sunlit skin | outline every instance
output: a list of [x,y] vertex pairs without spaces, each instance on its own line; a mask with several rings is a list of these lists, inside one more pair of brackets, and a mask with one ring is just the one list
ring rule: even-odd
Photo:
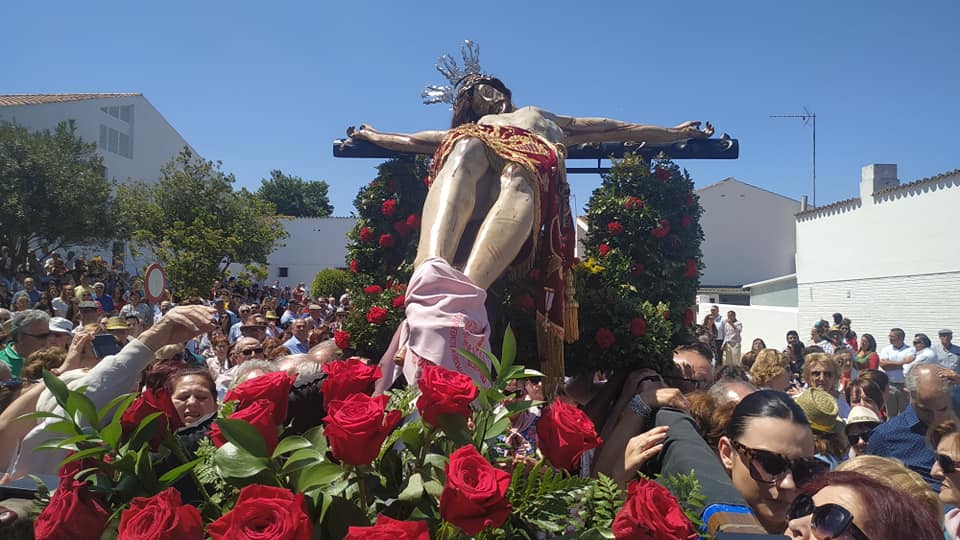
[[[869,511],[867,506],[863,504],[856,492],[845,486],[832,486],[828,485],[819,490],[812,498],[815,506],[819,507],[828,504],[836,504],[849,511],[853,517],[853,524],[869,537],[876,532],[870,529]],[[812,515],[807,515],[790,521],[784,534],[793,540],[828,540],[815,537],[810,529]],[[843,535],[837,539],[848,538]]]
[[[937,461],[935,461],[931,470],[931,476],[936,479],[942,482],[939,498],[945,504],[956,506],[960,505],[960,469],[948,474],[942,469]],[[946,455],[956,462],[960,463],[960,434],[954,433],[943,437],[940,441],[936,449],[936,453]]]
[[838,374],[834,373],[830,368],[822,364],[812,366],[809,378],[806,382],[811,386],[819,388],[828,392],[835,396],[837,393]]
[[187,375],[176,381],[171,398],[174,406],[184,425],[189,425],[216,411],[217,404],[215,397],[211,393],[206,379],[198,375]]
[[[792,473],[788,473],[778,483],[763,483],[753,479],[748,468],[748,458],[733,447],[729,439],[725,436],[718,442],[718,451],[723,465],[730,475],[733,484],[749,505],[760,522],[768,532],[779,533],[786,528],[786,512],[798,493],[798,487],[794,481]],[[758,417],[749,420],[744,434],[738,442],[749,448],[774,452],[792,460],[812,457],[814,453],[813,435],[808,426],[797,424],[786,419]]]

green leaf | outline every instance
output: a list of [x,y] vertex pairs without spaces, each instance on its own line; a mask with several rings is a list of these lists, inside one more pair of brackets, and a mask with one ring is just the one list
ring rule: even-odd
[[73,453],[61,462],[60,465],[61,466],[89,457],[93,457],[98,459],[109,451],[109,449],[102,447],[97,447],[93,448],[90,448]]
[[47,431],[52,431],[69,435],[81,435],[82,433],[78,426],[70,419],[50,424],[43,427]]
[[47,440],[34,448],[38,449],[43,449],[52,448],[70,450],[79,450],[76,443],[90,439],[90,435],[82,434],[84,435],[78,435],[66,438],[59,438],[51,440]]
[[498,375],[498,379],[491,379],[492,381],[499,380],[499,375],[501,371],[501,363],[499,359],[491,352],[485,349],[481,349],[481,351],[487,359],[489,359],[492,366],[494,370]]
[[441,495],[443,489],[443,485],[436,479],[431,479],[423,484],[424,489],[427,493],[429,495],[434,498],[439,499]]
[[486,441],[494,438],[502,434],[508,430],[510,423],[509,415],[502,413],[495,419],[495,421],[488,426],[484,434],[484,440]]
[[58,377],[52,373],[47,369],[43,369],[43,383],[64,410],[67,411],[67,416],[73,417],[73,412],[67,406],[67,396],[70,391],[67,389],[67,385]]
[[61,415],[51,412],[45,411],[35,411],[37,412],[27,413],[17,417],[16,420],[38,420],[48,418],[60,418],[58,419],[69,421],[69,419]]
[[407,484],[397,497],[401,501],[410,502],[414,502],[418,500],[422,497],[424,490],[423,481],[420,473],[415,473],[408,478]]
[[188,473],[197,465],[203,461],[201,458],[191,461],[180,465],[166,472],[159,478],[159,482],[165,487],[175,484],[181,477]]
[[70,392],[67,398],[68,410],[78,411],[91,427],[99,427],[99,418],[94,403],[86,396],[77,392]]
[[122,427],[118,420],[116,423],[112,421],[100,430],[100,435],[105,445],[106,445],[112,448],[117,448],[122,434]]
[[310,441],[315,449],[323,456],[329,450],[328,442],[325,438],[322,425],[318,425],[306,431],[303,435],[303,437]]
[[316,487],[323,487],[332,483],[337,479],[345,475],[346,471],[338,465],[330,462],[320,462],[312,465],[302,470],[299,474],[294,485],[297,492],[305,492]]
[[[110,417],[112,422],[115,418],[119,422],[119,418],[122,414],[137,397],[137,393],[131,393],[129,394],[122,394],[112,399],[100,410],[101,420],[105,420]],[[111,418],[111,412],[115,407],[116,409]]]
[[429,453],[425,456],[424,463],[430,465],[441,471],[444,471],[448,462],[449,458],[445,455],[433,453]]
[[142,448],[138,453],[135,467],[135,471],[138,478],[150,495],[159,491],[159,487],[155,471],[153,467],[153,462],[151,453],[148,448]]
[[127,445],[128,449],[136,450],[141,448],[150,441],[160,428],[160,423],[159,419],[164,413],[160,412],[156,412],[148,415],[141,421],[131,437]]
[[442,414],[438,416],[440,427],[446,436],[452,440],[460,446],[471,443],[471,436],[467,426],[467,419],[462,416],[454,414]]
[[369,526],[370,522],[362,510],[353,503],[339,496],[333,496],[331,500],[330,504],[325,513],[322,525],[326,533],[326,538],[337,539],[345,537],[350,526]]
[[276,458],[282,455],[298,450],[312,447],[312,443],[304,437],[294,435],[286,437],[280,441],[273,453],[272,457]]
[[516,357],[517,344],[515,336],[511,325],[508,324],[504,334],[503,343],[501,351],[501,361],[500,372],[506,372],[512,367]]
[[254,476],[268,468],[269,464],[267,458],[255,456],[231,443],[227,442],[217,450],[214,456],[214,461],[223,476],[229,478],[248,478]]
[[458,353],[468,359],[480,372],[487,380],[492,381],[494,380],[488,367],[482,360],[472,353],[463,349],[458,349]]
[[222,419],[217,419],[216,423],[227,440],[242,449],[257,457],[268,458],[269,454],[265,441],[257,429],[247,422],[242,420]]

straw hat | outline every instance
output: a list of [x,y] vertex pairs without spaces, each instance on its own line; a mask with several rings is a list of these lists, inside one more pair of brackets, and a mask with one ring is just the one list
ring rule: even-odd
[[110,317],[107,321],[105,326],[106,330],[129,330],[130,328],[123,318],[119,317]]
[[804,412],[807,417],[811,429],[824,433],[838,432],[842,430],[844,425],[842,420],[838,418],[839,408],[837,400],[827,392],[816,387],[812,387],[793,398]]
[[872,410],[863,406],[854,406],[848,415],[846,422],[847,426],[862,423],[869,423],[878,424],[882,423],[877,414]]

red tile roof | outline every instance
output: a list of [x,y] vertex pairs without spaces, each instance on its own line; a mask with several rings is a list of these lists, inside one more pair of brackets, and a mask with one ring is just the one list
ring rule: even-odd
[[36,105],[40,104],[57,103],[86,100],[125,97],[141,96],[141,93],[88,93],[84,94],[0,94],[0,106]]

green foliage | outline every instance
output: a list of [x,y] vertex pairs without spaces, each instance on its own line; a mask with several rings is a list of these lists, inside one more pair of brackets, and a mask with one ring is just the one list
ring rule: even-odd
[[[574,269],[580,313],[581,339],[567,348],[567,373],[579,373],[600,370],[651,368],[659,370],[668,360],[673,344],[690,340],[694,321],[693,305],[701,266],[700,244],[704,235],[698,222],[702,213],[689,175],[667,159],[648,163],[637,157],[629,156],[615,163],[589,201],[586,212],[590,233],[585,240],[586,254],[584,261]],[[615,338],[611,343],[609,331]]]
[[311,296],[314,298],[325,298],[331,296],[338,298],[349,289],[351,277],[349,273],[340,269],[327,268],[317,273],[312,283],[311,290]]
[[625,497],[625,493],[613,479],[600,473],[595,481],[587,491],[583,500],[584,516],[585,521],[584,528],[592,528],[609,529],[616,515],[622,507]]
[[700,518],[706,505],[707,499],[701,490],[701,486],[693,470],[688,473],[676,473],[668,475],[658,475],[656,480],[676,497],[685,515],[697,529],[701,528],[704,524]]
[[17,263],[24,260],[28,246],[42,245],[50,250],[72,244],[101,242],[115,237],[115,209],[112,194],[113,182],[104,177],[101,157],[96,152],[96,143],[88,143],[76,136],[74,122],[61,122],[54,131],[31,132],[19,125],[0,122],[0,243],[10,246]]
[[273,206],[244,189],[233,191],[234,176],[221,172],[219,164],[201,158],[185,148],[179,156],[163,167],[161,179],[155,185],[142,182],[119,186],[117,196],[120,209],[120,220],[138,245],[148,248],[164,267],[172,289],[183,297],[204,295],[212,281],[223,277],[231,263],[265,263],[277,242],[287,235],[282,223],[275,215]]
[[328,191],[329,187],[326,181],[305,181],[299,177],[285,174],[280,170],[272,170],[269,179],[263,179],[261,186],[256,193],[258,197],[273,204],[279,215],[294,217],[326,217],[332,215],[333,207],[329,202]]
[[575,525],[576,519],[574,513],[588,491],[592,489],[593,480],[570,475],[565,472],[553,469],[540,460],[527,469],[521,462],[514,465],[508,497],[512,506],[511,520],[522,520],[532,525],[535,529],[554,534],[562,534],[569,525]]

